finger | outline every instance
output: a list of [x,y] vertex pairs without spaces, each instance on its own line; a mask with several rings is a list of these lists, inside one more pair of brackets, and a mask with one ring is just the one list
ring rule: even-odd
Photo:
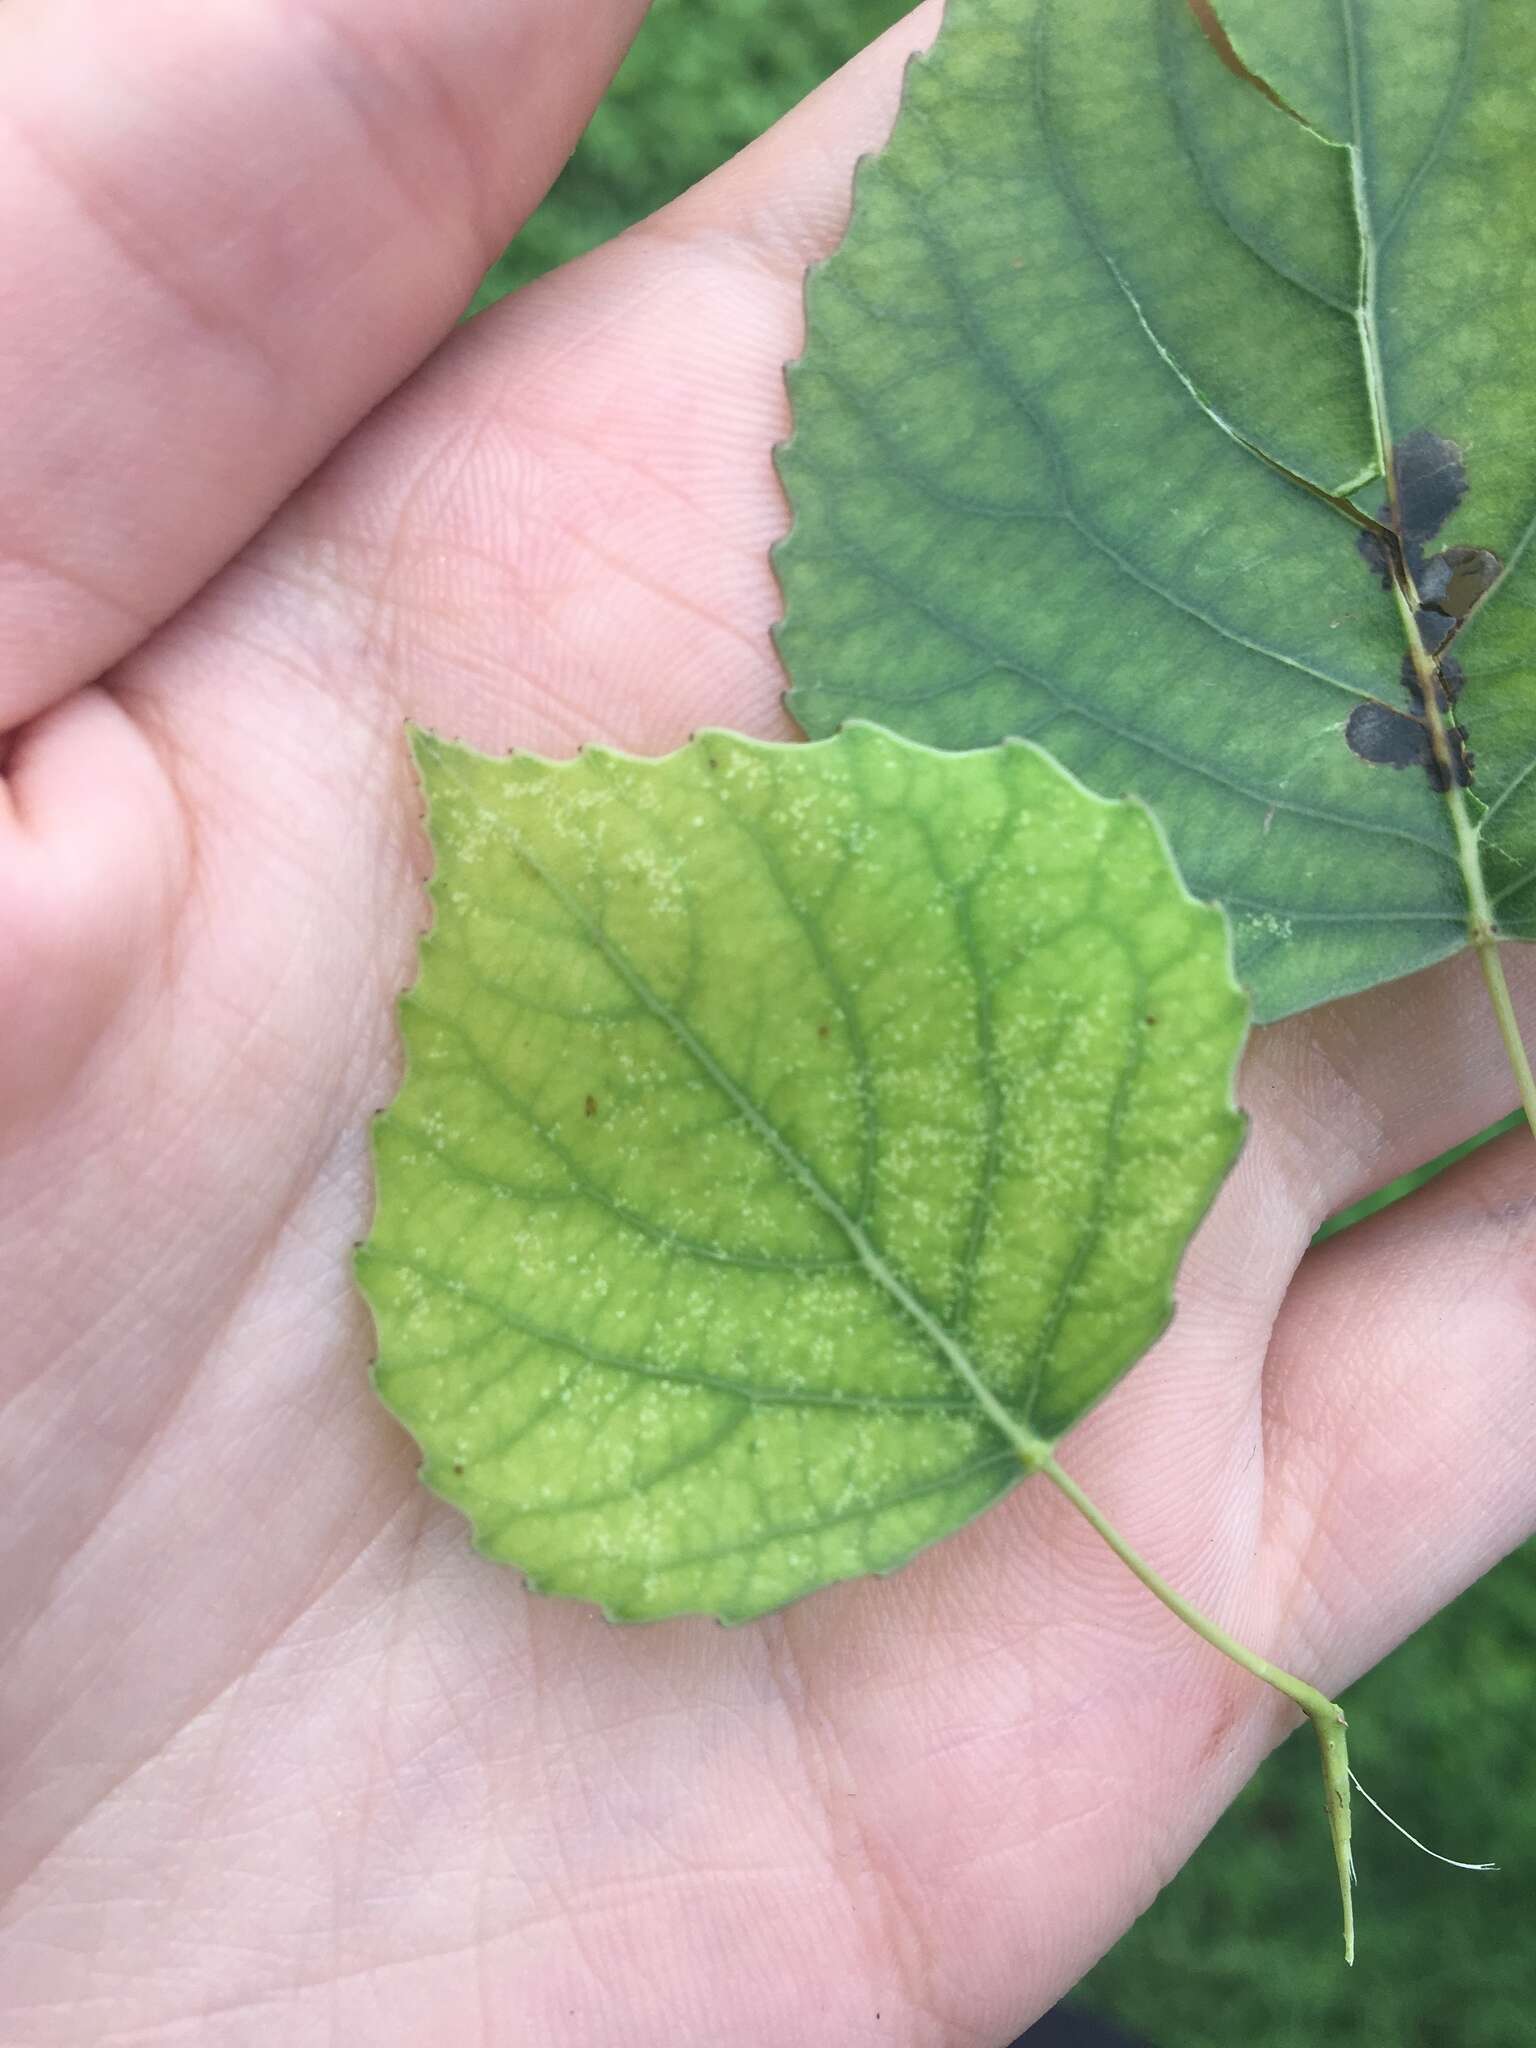
[[[1296,1202],[1309,1236],[1328,1215],[1432,1159],[1517,1107],[1518,1093],[1478,962],[1470,951],[1441,966],[1257,1032],[1245,1066],[1243,1097],[1251,1113],[1264,1172],[1278,1175]],[[1502,947],[1500,956],[1527,1044],[1536,1044],[1536,949],[1519,944]]]
[[1536,1359],[1536,1217],[1529,1132],[1518,1130],[1465,1160],[1427,1188],[1308,1255],[1278,1325],[1267,1370],[1268,1530],[1277,1578],[1296,1587],[1292,1624],[1323,1670],[1351,1678],[1536,1528],[1536,1407],[1529,1396]]
[[531,209],[563,159],[644,10],[644,0],[465,0],[447,7],[420,0],[151,0],[127,10],[88,0],[24,0],[0,10],[0,242],[7,252],[7,314],[0,326],[0,413],[25,429],[11,435],[0,493],[0,731],[26,719],[118,658],[220,566],[333,445],[452,326],[487,259]]
[[187,861],[186,830],[149,739],[97,689],[81,691],[36,720],[12,743],[0,789],[0,1015],[5,1018],[5,1055],[0,1060],[0,1125],[9,1152],[51,1114],[85,1057],[148,963],[163,960],[166,933],[184,884]]
[[[1250,1117],[1248,1140],[1179,1270],[1176,1317],[1168,1334],[1106,1404],[1071,1438],[1071,1467],[1092,1492],[1101,1472],[1117,1474],[1117,1509],[1152,1519],[1170,1556],[1199,1556],[1213,1504],[1239,1492],[1256,1532],[1265,1479],[1264,1364],[1283,1302],[1288,1316],[1298,1269],[1348,1272],[1359,1228],[1309,1257],[1308,1244],[1325,1215],[1424,1163],[1515,1107],[1516,1089],[1476,962],[1466,956],[1416,976],[1255,1033],[1243,1065],[1238,1093]],[[1515,999],[1536,1038],[1536,948],[1508,947],[1504,956]],[[1536,1190],[1536,1145],[1525,1130],[1512,1135],[1506,1171]],[[1346,1285],[1324,1356],[1337,1357],[1345,1331],[1367,1328]]]
[[785,683],[768,634],[781,606],[768,554],[788,520],[771,453],[790,425],[782,369],[803,343],[803,269],[835,247],[848,218],[856,160],[888,137],[908,56],[932,39],[941,9],[929,0],[730,165],[644,225],[471,323],[386,411],[359,433],[260,548],[250,574],[329,587],[334,604],[314,617],[316,666],[367,687],[397,690],[412,714],[481,744],[567,751],[595,735],[642,751],[663,749],[703,722],[785,737],[792,731],[779,700]]
[[[1330,1214],[1425,1164],[1517,1107],[1517,1089],[1476,960],[1468,953],[1427,971],[1255,1032],[1244,1059],[1237,1092],[1250,1121],[1245,1145],[1180,1270],[1177,1338],[1169,1398],[1188,1399],[1193,1360],[1204,1359],[1217,1437],[1232,1425],[1231,1405],[1249,1399],[1249,1381],[1230,1370],[1233,1359],[1262,1357],[1276,1311],[1317,1229]],[[1511,945],[1503,956],[1516,1007],[1536,1043],[1536,949]],[[1143,1376],[1140,1403],[1162,1398],[1157,1358]],[[1536,1186],[1536,1150],[1526,1135],[1527,1172]]]

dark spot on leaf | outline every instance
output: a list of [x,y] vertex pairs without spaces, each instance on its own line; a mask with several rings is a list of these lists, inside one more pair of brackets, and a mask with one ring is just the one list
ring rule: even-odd
[[598,1105],[595,1097],[589,1094],[585,1097],[584,1106],[584,1111],[587,1118],[594,1118],[597,1112]]
[[1345,732],[1347,744],[1358,757],[1373,764],[1400,768],[1418,765],[1433,768],[1434,760],[1429,731],[1419,718],[1370,700],[1357,705],[1350,715]]
[[1434,654],[1450,637],[1457,622],[1446,615],[1427,609],[1420,609],[1415,612],[1415,620],[1422,644],[1428,653]]
[[1420,717],[1370,701],[1356,706],[1346,726],[1346,739],[1353,753],[1369,763],[1397,768],[1423,766],[1433,789],[1441,793],[1454,784],[1464,787],[1471,783],[1476,759],[1469,750],[1467,729],[1454,723],[1446,728],[1449,767],[1437,758],[1430,730]]
[[1158,1020],[1156,1016],[1152,1015],[1147,1015],[1144,1019],[1144,1023],[1147,1027],[1155,1026]]
[[[1423,653],[1434,658],[1436,709],[1443,714],[1456,702],[1466,678],[1459,662],[1441,651],[1502,572],[1502,560],[1490,549],[1458,545],[1426,558],[1423,549],[1462,503],[1469,487],[1462,451],[1456,443],[1423,427],[1402,438],[1392,450],[1392,500],[1380,508],[1379,519],[1389,531],[1365,530],[1356,537],[1356,551],[1385,590],[1399,583],[1405,597],[1417,595],[1413,618]],[[1411,709],[1404,713],[1375,702],[1358,705],[1346,723],[1345,738],[1353,753],[1367,762],[1399,768],[1420,764],[1435,790],[1471,783],[1474,761],[1464,726],[1446,725],[1441,751],[1427,721],[1424,690],[1413,655],[1404,655],[1399,678]]]
[[1467,492],[1467,477],[1461,449],[1456,443],[1425,428],[1416,430],[1399,440],[1393,451],[1397,519],[1395,523],[1407,550],[1432,539],[1459,505]]
[[[1405,565],[1417,585],[1424,564],[1423,547],[1440,529],[1466,496],[1467,478],[1461,450],[1455,442],[1421,428],[1400,439],[1393,452],[1393,499],[1377,508],[1380,525],[1399,535]],[[1366,528],[1357,536],[1355,548],[1383,589],[1392,588],[1395,567],[1391,542],[1375,531]]]
[[828,1038],[830,1034],[830,1026],[824,1022],[817,1025],[817,1034],[820,1039],[824,1040]]
[[1501,559],[1492,550],[1458,545],[1427,559],[1416,579],[1419,594],[1424,606],[1452,621],[1464,619],[1497,579],[1502,569]]
[[[1383,590],[1391,590],[1393,582],[1392,564],[1387,546],[1377,532],[1372,529],[1362,529],[1357,536],[1356,549]],[[1388,508],[1382,507],[1383,518],[1387,516]]]
[[465,1470],[465,1465],[463,1459],[455,1459],[452,1463],[452,1470],[455,1475],[462,1475]]
[[1438,760],[1432,759],[1428,765],[1431,785],[1438,791],[1444,791],[1453,783],[1466,788],[1472,781],[1475,759],[1468,747],[1468,732],[1460,724],[1447,727],[1447,737],[1451,759],[1449,776]]
[[[1465,682],[1465,671],[1453,655],[1446,654],[1435,663],[1437,682],[1437,707],[1442,711],[1448,710],[1458,697]],[[1425,705],[1412,655],[1405,652],[1400,673],[1402,685],[1415,713],[1422,713]]]

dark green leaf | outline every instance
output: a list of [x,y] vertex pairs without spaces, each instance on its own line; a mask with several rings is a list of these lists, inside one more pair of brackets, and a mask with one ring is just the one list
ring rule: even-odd
[[[1229,906],[1242,970],[1267,1018],[1403,973],[1459,949],[1486,913],[1504,936],[1536,936],[1536,706],[1529,541],[1536,515],[1536,213],[1526,193],[1536,12],[1514,0],[1232,0],[1217,6],[1247,77],[1222,58],[1182,0],[954,0],[934,55],[915,68],[892,146],[863,170],[848,243],[812,280],[807,353],[792,375],[796,431],[781,460],[797,523],[780,556],[792,709],[813,735],[864,715],[945,747],[1030,735],[1105,794],[1134,790],[1157,808],[1192,887]],[[1394,541],[1373,522],[1396,526],[1408,602],[1391,590]],[[1416,679],[1442,660],[1432,713]],[[1387,491],[1384,447],[1397,445],[1396,489]]]

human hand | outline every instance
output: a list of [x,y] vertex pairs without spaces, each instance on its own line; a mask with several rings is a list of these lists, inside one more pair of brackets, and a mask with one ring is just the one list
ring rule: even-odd
[[[0,1019],[0,1395],[5,1401],[0,2036],[22,2048],[119,2041],[482,2048],[995,2046],[1076,1977],[1177,1866],[1287,1722],[1274,1699],[1181,1629],[1038,1484],[888,1581],[843,1587],[733,1633],[699,1620],[617,1631],[583,1608],[531,1599],[414,1480],[415,1454],[366,1389],[370,1336],[347,1256],[367,1220],[366,1121],[394,1087],[393,996],[411,974],[425,857],[400,729],[405,716],[486,747],[566,752],[588,737],[661,752],[704,723],[788,737],[767,630],[778,605],[765,551],[786,522],[769,455],[787,425],[780,366],[798,350],[802,269],[838,238],[854,159],[888,131],[903,57],[937,26],[930,5],[738,162],[645,227],[453,335],[404,386],[558,164],[642,10],[641,0],[384,0],[10,3],[0,16],[0,196],[9,266],[0,384],[13,435],[0,490]],[[1474,971],[1461,963],[1258,1035],[1245,1069],[1251,1141],[1186,1264],[1173,1332],[1071,1441],[1063,1459],[1157,1567],[1246,1642],[1336,1692],[1532,1524],[1530,1138],[1513,1135],[1369,1226],[1308,1254],[1321,1216],[1498,1115],[1514,1098]]]

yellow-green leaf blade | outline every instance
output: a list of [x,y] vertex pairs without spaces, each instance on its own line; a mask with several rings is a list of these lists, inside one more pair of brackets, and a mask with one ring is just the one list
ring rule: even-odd
[[548,1589],[592,1599],[627,1617],[700,1610],[735,1618],[766,1610],[829,1580],[891,1567],[981,1509],[1023,1473],[1007,1432],[1052,1441],[1147,1347],[1167,1319],[1175,1261],[1238,1142],[1229,1078],[1245,1024],[1220,914],[1189,899],[1146,812],[1094,798],[1031,747],[950,757],[859,727],[818,747],[779,748],[713,734],[657,764],[594,751],[565,766],[419,745],[437,860],[434,926],[402,1018],[410,1066],[400,1098],[376,1130],[380,1210],[359,1269],[380,1327],[379,1391],[426,1449],[428,1481],[472,1516],[480,1544]]

